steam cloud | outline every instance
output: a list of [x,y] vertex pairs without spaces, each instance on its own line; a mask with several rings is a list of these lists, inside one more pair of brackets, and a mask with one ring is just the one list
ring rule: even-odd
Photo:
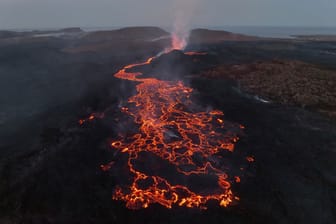
[[193,17],[195,14],[197,9],[198,9],[201,0],[174,0],[173,5],[174,3],[174,14],[175,20],[173,25],[172,40],[172,47],[173,49],[184,50],[187,45],[188,40],[190,32]]

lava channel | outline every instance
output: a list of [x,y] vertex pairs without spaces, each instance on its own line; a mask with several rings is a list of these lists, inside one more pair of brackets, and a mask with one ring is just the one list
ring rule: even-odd
[[[182,81],[165,81],[154,78],[141,78],[142,73],[136,72],[129,72],[129,70],[137,66],[149,64],[156,58],[153,57],[142,63],[128,65],[115,74],[116,78],[138,82],[136,88],[137,94],[129,98],[127,106],[121,109],[124,114],[131,117],[138,128],[136,133],[122,135],[111,143],[111,148],[120,154],[119,163],[122,167],[116,165],[114,161],[109,164],[101,166],[102,170],[114,172],[119,179],[113,194],[113,199],[124,201],[129,209],[135,209],[146,208],[152,204],[159,204],[168,208],[175,206],[206,209],[209,201],[216,201],[221,206],[226,207],[239,198],[232,193],[231,184],[237,177],[228,177],[229,168],[223,161],[223,154],[233,152],[235,144],[239,140],[239,135],[244,127],[240,125],[224,121],[222,112],[217,110],[207,111],[198,111],[191,100],[193,89],[184,85]],[[186,55],[197,55],[197,53],[186,53]]]

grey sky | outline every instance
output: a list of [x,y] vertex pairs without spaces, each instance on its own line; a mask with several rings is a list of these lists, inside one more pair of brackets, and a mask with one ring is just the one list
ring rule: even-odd
[[0,0],[0,29],[15,28],[37,28],[60,27],[79,26],[83,27],[102,26],[109,26],[151,25],[166,26],[173,25],[177,7],[181,6],[180,2],[186,1],[191,2],[198,2],[195,6],[181,9],[188,14],[192,13],[192,25],[209,26],[240,25],[265,25],[276,26],[280,25],[291,26],[336,26],[336,0],[207,0],[105,0]]

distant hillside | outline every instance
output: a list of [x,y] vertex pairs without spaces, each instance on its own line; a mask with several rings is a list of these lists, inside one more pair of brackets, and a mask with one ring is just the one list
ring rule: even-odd
[[18,32],[10,31],[0,31],[0,39],[3,39],[16,37],[20,34]]
[[61,32],[70,33],[83,32],[83,30],[81,28],[77,27],[69,27],[71,28],[67,28],[61,29],[55,32]]
[[211,43],[217,43],[223,41],[248,41],[259,40],[262,38],[233,33],[225,31],[220,31],[204,29],[195,29],[191,31],[189,40],[189,44]]
[[106,31],[98,31],[89,33],[85,36],[83,38],[84,40],[95,41],[115,40],[116,39],[151,39],[158,38],[163,36],[167,36],[170,34],[169,33],[160,28],[156,27],[131,27],[127,28],[124,28],[116,30]]
[[336,35],[295,35],[297,36],[293,36],[301,40],[312,41],[329,41],[333,42],[336,41]]
[[75,34],[84,32],[81,28],[77,27],[69,27],[71,28],[67,28],[56,30],[42,30],[44,31],[39,30],[27,31],[21,32],[2,30],[0,30],[0,39],[20,38],[33,37],[38,35],[42,36],[45,35],[45,36],[53,34],[61,34],[65,35],[70,34]]
[[[130,27],[116,30],[104,31],[97,31],[88,33],[82,37],[79,41],[72,46],[63,50],[66,52],[71,53],[94,52],[117,51],[123,52],[128,51],[136,51],[136,50],[149,48],[150,49],[162,49],[170,44],[170,34],[162,29],[157,27]],[[162,39],[161,37],[167,37]]]

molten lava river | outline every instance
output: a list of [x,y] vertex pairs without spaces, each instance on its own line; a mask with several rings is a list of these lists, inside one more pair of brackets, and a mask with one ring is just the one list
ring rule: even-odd
[[[136,129],[127,134],[120,134],[119,138],[112,141],[111,146],[112,150],[121,155],[118,160],[101,166],[102,171],[113,171],[117,180],[117,185],[113,194],[113,199],[126,202],[127,208],[134,209],[146,208],[152,204],[159,204],[168,208],[175,206],[206,209],[210,201],[217,202],[221,206],[225,207],[240,199],[232,193],[231,184],[240,182],[240,176],[229,177],[230,166],[225,163],[225,155],[232,153],[244,126],[224,121],[223,112],[216,110],[202,110],[190,100],[193,89],[184,85],[182,81],[165,81],[154,78],[141,78],[142,73],[128,71],[134,67],[149,64],[156,58],[152,57],[143,63],[128,65],[115,74],[116,78],[137,82],[137,94],[129,98],[127,105],[120,110],[135,123]],[[190,56],[197,54],[185,53]],[[93,114],[88,120],[94,119]]]

